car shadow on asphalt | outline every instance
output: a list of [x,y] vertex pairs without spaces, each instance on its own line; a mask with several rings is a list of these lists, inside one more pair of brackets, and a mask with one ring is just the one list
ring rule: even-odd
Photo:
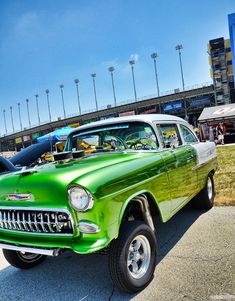
[[[13,267],[8,266],[0,271],[0,301],[10,300],[27,301],[32,300],[36,301],[55,300],[59,301],[86,300],[131,300],[135,295],[119,293],[113,286],[109,275],[108,264],[108,256],[99,254],[81,255],[67,252],[56,258],[49,258],[41,265],[29,270],[19,270]],[[203,212],[191,209],[187,206],[171,219],[171,220],[164,224],[157,220],[157,233],[158,249],[157,264],[163,260],[174,246],[179,242],[181,238],[186,232],[190,228]]]
[[189,203],[180,211],[166,223],[162,223],[159,218],[156,223],[157,232],[156,233],[158,247],[157,264],[159,264],[173,247],[179,242],[181,238],[194,223],[205,211],[192,209]]

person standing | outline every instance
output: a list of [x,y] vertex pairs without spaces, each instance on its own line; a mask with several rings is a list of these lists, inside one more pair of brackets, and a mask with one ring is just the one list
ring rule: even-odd
[[224,138],[225,128],[222,122],[221,121],[217,127],[216,126],[216,131],[218,139],[218,142],[222,144],[223,146],[224,144]]
[[214,136],[214,131],[212,126],[210,126],[209,129],[209,141],[214,142],[215,141]]

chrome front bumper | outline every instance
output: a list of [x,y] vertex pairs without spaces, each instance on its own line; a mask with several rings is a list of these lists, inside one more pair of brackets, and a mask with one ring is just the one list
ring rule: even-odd
[[41,248],[37,248],[22,246],[11,245],[11,244],[0,243],[0,248],[10,250],[17,251],[25,253],[30,253],[43,255],[50,256],[57,256],[61,253],[61,249],[60,248],[48,249]]

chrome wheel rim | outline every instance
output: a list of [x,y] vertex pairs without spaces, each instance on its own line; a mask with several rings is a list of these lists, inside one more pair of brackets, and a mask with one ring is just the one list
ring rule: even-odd
[[136,279],[139,279],[145,275],[150,265],[151,251],[150,243],[146,237],[142,235],[137,235],[132,241],[129,247],[127,259],[127,265],[128,271],[131,276]]
[[22,252],[18,251],[18,253],[17,251],[18,255],[22,261],[27,262],[33,262],[39,259],[42,255],[38,254],[30,253],[26,252]]
[[213,194],[213,188],[212,181],[210,177],[208,177],[207,182],[207,191],[209,200],[212,200]]

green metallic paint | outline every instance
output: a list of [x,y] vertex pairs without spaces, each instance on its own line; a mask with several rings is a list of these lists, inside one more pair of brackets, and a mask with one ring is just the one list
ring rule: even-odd
[[[117,238],[123,215],[128,204],[135,196],[144,193],[151,195],[156,203],[156,207],[159,211],[162,221],[166,221],[194,196],[201,190],[210,171],[215,169],[216,159],[199,169],[193,170],[197,163],[195,150],[190,145],[175,149],[162,151],[128,151],[93,155],[62,163],[54,163],[36,168],[34,173],[26,175],[17,172],[0,176],[0,206],[14,206],[46,208],[62,208],[70,211],[75,224],[73,237],[58,237],[36,234],[8,232],[0,229],[0,241],[15,244],[43,247],[55,247],[68,248],[80,253],[90,253],[101,249],[108,245],[112,239]],[[84,212],[77,212],[70,207],[67,191],[70,185],[78,185],[89,191],[94,196],[94,205],[91,210]],[[97,224],[101,229],[100,233],[91,234],[79,233],[78,228],[78,221],[87,221]],[[33,201],[9,201],[7,195],[12,193],[31,193],[34,197]]]

